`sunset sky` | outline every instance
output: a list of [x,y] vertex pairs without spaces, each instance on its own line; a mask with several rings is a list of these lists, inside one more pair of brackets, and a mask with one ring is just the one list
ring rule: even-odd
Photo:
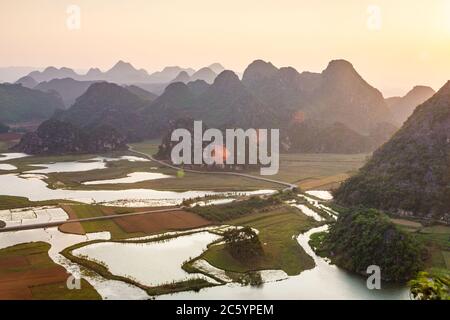
[[[241,72],[252,61],[259,58],[270,61],[277,66],[292,66],[301,71],[322,71],[330,59],[348,59],[369,83],[383,91],[384,95],[403,94],[414,85],[425,84],[437,89],[450,79],[450,0],[331,0],[313,1],[291,0],[229,0],[225,1],[197,0],[0,0],[0,66],[26,66],[45,67],[50,65],[86,69],[92,66],[108,69],[119,59],[131,62],[134,66],[152,72],[169,65],[198,68],[216,62],[222,63],[226,68]],[[70,29],[67,24],[69,5],[80,6],[80,29]],[[381,20],[376,9],[380,8]]]

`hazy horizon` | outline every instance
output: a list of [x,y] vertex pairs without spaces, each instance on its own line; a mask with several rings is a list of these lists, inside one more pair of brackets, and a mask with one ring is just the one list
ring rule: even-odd
[[[151,73],[167,66],[191,67],[196,69],[217,62],[236,72],[242,72],[249,63],[256,59],[271,61],[276,67],[291,66],[300,71],[322,72],[330,60],[343,59],[350,61],[366,81],[383,92],[384,96],[403,95],[415,85],[428,85],[438,90],[450,77],[450,0],[386,1],[347,0],[338,2],[311,3],[307,1],[285,1],[282,5],[274,1],[261,1],[249,0],[244,3],[234,0],[218,3],[201,0],[187,2],[178,0],[166,1],[86,1],[21,0],[0,3],[1,66],[67,67],[83,71],[95,66],[103,70],[109,69],[119,60],[124,60]],[[80,10],[80,27],[70,28],[66,22],[73,14],[69,5],[76,5]]]

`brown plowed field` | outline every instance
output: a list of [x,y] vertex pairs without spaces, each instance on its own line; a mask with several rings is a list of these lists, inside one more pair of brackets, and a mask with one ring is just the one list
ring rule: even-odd
[[32,297],[30,288],[34,286],[45,284],[66,282],[68,275],[63,267],[59,266],[49,268],[32,270],[13,273],[12,272],[5,275],[0,275],[0,299],[31,299]]
[[164,232],[170,230],[183,230],[201,227],[211,224],[211,222],[193,213],[185,211],[175,211],[171,212],[163,212],[151,213],[143,215],[120,218],[115,218],[114,221],[125,231],[129,233],[143,232],[146,233],[153,233]]

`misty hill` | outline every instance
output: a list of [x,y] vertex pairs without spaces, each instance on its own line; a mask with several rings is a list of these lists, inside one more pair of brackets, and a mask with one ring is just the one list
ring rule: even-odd
[[335,60],[330,62],[328,66],[322,73],[320,86],[314,90],[312,97],[314,108],[308,110],[311,114],[313,118],[322,119],[328,122],[341,122],[353,129],[361,133],[368,133],[377,123],[390,121],[391,115],[382,95],[379,91],[371,86],[360,76],[349,62],[342,60]]
[[33,88],[45,92],[54,92],[58,93],[67,108],[74,104],[77,98],[83,94],[87,90],[89,86],[96,81],[81,81],[75,80],[71,78],[65,78],[61,79],[55,79],[48,81],[41,82]]
[[403,124],[407,119],[413,112],[416,107],[424,102],[434,95],[435,91],[431,88],[426,86],[415,86],[412,90],[408,92],[405,96],[401,97],[395,97],[387,98],[386,102],[395,120],[399,124]]
[[56,110],[65,108],[61,98],[52,93],[45,93],[40,91],[27,88],[19,84],[0,84],[0,122],[9,123],[31,121],[42,121],[48,119]]
[[194,119],[203,119],[210,127],[227,128],[239,127],[244,128],[270,128],[279,126],[275,112],[275,110],[264,104],[251,93],[242,83],[234,72],[227,70],[219,74],[211,85],[201,94],[197,98],[193,113]]
[[130,86],[124,86],[127,90],[136,95],[143,100],[150,102],[155,101],[158,96],[158,95],[143,89],[137,86],[133,85],[128,85]]
[[130,63],[126,62],[120,60],[120,61],[115,64],[111,69],[103,73],[100,80],[103,80],[120,84],[123,83],[146,82],[149,78],[149,74],[143,69],[137,69],[133,67]]
[[291,119],[294,114],[300,111],[304,114],[304,121],[316,120],[328,125],[338,122],[361,134],[368,134],[373,126],[380,122],[387,122],[391,121],[390,113],[381,93],[366,82],[356,71],[350,63],[344,60],[332,60],[322,73],[298,72],[293,68],[289,67],[279,69],[270,63],[260,60],[256,60],[248,66],[243,75],[243,84],[261,101],[284,113],[284,121]]
[[189,75],[186,71],[181,71],[171,82],[171,83],[178,82],[186,83],[190,81],[191,77]]
[[[210,85],[204,80],[189,81],[196,75],[181,70],[176,77],[180,82],[176,81],[168,85],[156,83],[137,84],[133,86],[120,87],[110,83],[92,85],[76,102],[68,111],[58,115],[58,119],[70,122],[79,127],[94,127],[96,123],[112,125],[129,140],[137,140],[150,137],[161,137],[166,131],[170,122],[180,118],[191,118],[204,121],[207,126],[221,128],[280,128],[282,138],[287,150],[302,152],[338,152],[351,153],[371,151],[389,138],[397,128],[389,122],[392,118],[380,92],[366,83],[349,62],[341,60],[332,61],[322,73],[298,72],[293,68],[289,67],[279,69],[270,63],[258,59],[248,66],[241,81],[235,73],[227,70],[220,73]],[[133,70],[131,65],[119,62],[116,66],[125,70]],[[202,68],[197,75],[214,73],[208,68]],[[147,88],[163,90],[158,97],[144,91],[158,92]],[[306,135],[316,140],[316,145],[306,141]],[[180,71],[173,66],[170,71]]]
[[20,84],[25,87],[31,89],[38,85],[38,82],[31,77],[29,76],[24,76],[15,82],[15,84]]
[[49,81],[53,79],[59,79],[70,78],[77,79],[81,76],[78,74],[72,69],[64,67],[60,68],[56,68],[51,66],[52,67],[48,67],[42,71],[34,71],[28,74],[28,76],[32,78],[39,83],[45,81]]
[[210,65],[207,67],[211,70],[217,75],[226,70],[225,69],[220,63],[214,63]]
[[148,119],[149,127],[155,128],[158,133],[165,132],[170,121],[185,117],[204,121],[206,125],[219,128],[231,128],[238,127],[247,128],[252,127],[256,128],[273,127],[277,124],[275,115],[273,110],[263,104],[251,94],[238,78],[236,74],[231,71],[224,71],[217,76],[212,85],[208,85],[206,82],[199,80],[185,84],[181,82],[172,83],[165,89],[164,93],[155,100],[153,104],[145,109],[143,113]]
[[112,83],[103,82],[99,82],[91,85],[84,94],[79,97],[74,104],[66,111],[55,116],[58,120],[69,122],[82,129],[90,129],[104,125],[113,127],[130,141],[140,140],[145,136],[146,128],[140,115],[140,110],[149,103],[148,100],[142,98],[138,95],[131,92],[125,88]]
[[146,83],[168,83],[178,75],[181,71],[185,71],[191,76],[195,71],[190,68],[181,68],[176,66],[172,67],[166,67],[161,71],[150,74],[144,69],[137,69],[130,63],[120,60],[110,69],[104,72],[97,68],[90,68],[86,74],[78,74],[72,69],[64,67],[62,68],[49,67],[41,71],[33,71],[27,75],[39,83],[39,82],[50,81],[54,79],[59,79],[70,78],[81,81],[106,81],[121,84]]
[[[208,67],[205,67],[200,69],[190,76],[189,76],[187,72],[183,71],[178,74],[171,82],[172,83],[177,82],[181,82],[186,83],[195,81],[200,80],[202,80],[209,84],[212,84],[217,75],[214,71]],[[221,68],[217,67],[215,68],[218,70]]]
[[195,71],[195,70],[191,68],[183,68],[176,66],[171,66],[169,67],[165,67],[162,71],[158,71],[151,74],[151,78],[149,82],[154,83],[167,83],[171,82],[174,78],[182,72],[185,71],[190,77]]
[[381,123],[374,127],[369,134],[363,135],[351,129],[343,123],[336,122],[330,125],[317,121],[307,121],[309,122],[293,123],[287,128],[287,133],[283,135],[282,145],[283,151],[288,152],[313,153],[343,153],[347,154],[366,153],[372,151],[385,142],[393,135],[398,128],[388,123]]
[[9,83],[13,83],[19,79],[27,75],[31,72],[36,70],[38,68],[32,67],[16,66],[12,66],[10,67],[0,67],[0,83],[6,82]]
[[374,153],[372,159],[360,170],[358,174],[347,181],[335,192],[336,201],[342,204],[351,206],[356,205],[378,208],[394,214],[409,215],[438,219],[443,221],[450,222],[450,123],[450,81],[431,98],[417,108],[400,129],[391,139]]
[[99,153],[126,149],[125,137],[118,133],[113,127],[104,125],[99,126],[86,130],[78,127],[68,122],[51,119],[44,122],[40,125],[36,132],[28,133],[24,135],[19,143],[11,149],[14,151],[32,154],[59,154],[82,153]]
[[210,85],[204,81],[202,80],[195,80],[197,81],[192,81],[187,83],[187,85],[188,87],[195,96],[201,95],[203,93],[208,89]]
[[[227,128],[280,128],[286,150],[300,152],[332,152],[355,153],[371,151],[389,139],[397,128],[386,120],[391,118],[381,94],[362,79],[348,62],[342,61],[331,62],[327,69],[321,74],[307,72],[299,73],[293,68],[279,68],[258,59],[247,68],[242,81],[231,71],[223,71],[210,86],[205,81],[175,82],[167,86],[162,94],[151,103],[144,104],[142,95],[139,104],[144,107],[121,109],[120,114],[126,118],[125,112],[130,112],[136,119],[137,126],[133,135],[135,139],[142,137],[159,137],[165,132],[170,121],[185,117],[203,121],[210,127]],[[90,121],[91,111],[83,112],[85,120],[73,122],[78,125]],[[129,137],[124,131],[124,126],[117,119],[118,130]],[[98,100],[94,98],[90,104],[95,105],[100,104],[99,110],[105,109]],[[70,112],[65,115],[67,121],[71,121]],[[143,129],[142,121],[146,123]],[[187,73],[180,73],[185,77]],[[123,105],[130,104],[130,100]]]
[[217,74],[207,67],[203,67],[205,68],[202,68],[197,71],[191,76],[190,81],[202,80],[210,84],[212,84],[217,75]]
[[344,153],[348,154],[357,153],[364,153],[372,150],[372,141],[369,136],[365,136],[360,134],[341,123],[335,123],[330,126],[322,127],[319,123],[308,122],[297,124],[291,126],[286,139],[283,144],[284,150],[290,152],[313,153]]
[[135,68],[129,63],[123,61],[119,61],[110,69],[105,72],[100,71],[98,68],[91,68],[85,75],[76,73],[73,69],[62,67],[63,68],[48,67],[42,71],[33,71],[27,75],[38,82],[48,82],[54,79],[62,79],[69,78],[81,81],[107,81],[119,83],[144,82],[148,81],[149,75],[145,70],[141,69],[139,70]]

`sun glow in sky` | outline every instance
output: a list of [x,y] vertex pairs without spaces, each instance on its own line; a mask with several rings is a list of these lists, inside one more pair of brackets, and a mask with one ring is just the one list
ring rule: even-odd
[[[403,94],[413,86],[419,84],[430,85],[436,90],[450,78],[450,0],[332,0],[314,1],[292,0],[230,0],[224,1],[194,0],[1,0],[0,5],[0,66],[63,66],[84,69],[94,66],[105,70],[121,59],[152,72],[170,64],[198,68],[218,61],[227,68],[240,72],[252,61],[259,58],[270,61],[277,66],[292,66],[301,71],[322,71],[331,59],[343,58],[349,60],[366,80],[386,95]],[[73,30],[67,27],[68,5],[77,5],[80,9],[80,28]]]

